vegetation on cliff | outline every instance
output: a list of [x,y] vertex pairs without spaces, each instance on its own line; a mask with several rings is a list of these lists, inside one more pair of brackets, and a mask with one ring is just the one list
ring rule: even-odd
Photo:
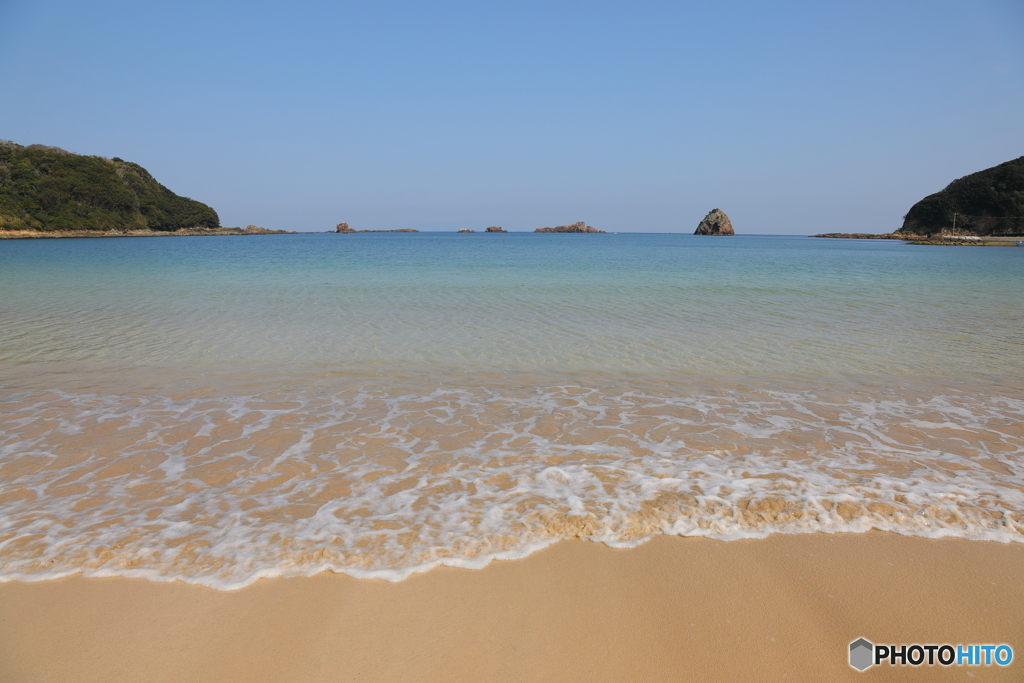
[[219,217],[212,208],[200,202],[177,195],[159,183],[140,165],[119,159],[77,155],[58,148],[39,145],[22,146],[8,141],[0,141],[0,230],[29,230],[49,232],[78,231],[142,230],[168,232],[184,229],[219,227]]
[[951,231],[955,213],[957,233],[984,235],[999,235],[1024,234],[1024,156],[969,175],[953,181],[944,190],[926,197],[915,204],[905,216],[903,225],[898,232],[928,235]]

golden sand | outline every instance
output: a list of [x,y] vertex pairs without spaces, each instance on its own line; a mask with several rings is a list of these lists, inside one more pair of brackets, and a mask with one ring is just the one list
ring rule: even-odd
[[[396,584],[323,573],[314,577],[264,580],[239,591],[221,592],[195,586],[130,579],[82,579],[0,584],[0,680],[6,682],[157,682],[474,681],[820,681],[969,680],[1018,681],[1024,677],[1024,545],[954,539],[932,540],[874,532],[862,534],[775,535],[762,540],[724,542],[661,536],[637,548],[621,551],[582,541],[564,541],[522,560],[495,562],[482,571],[440,568]],[[847,665],[848,644],[860,636],[877,643],[1007,643],[1019,660],[1006,667],[876,667],[860,674]]]

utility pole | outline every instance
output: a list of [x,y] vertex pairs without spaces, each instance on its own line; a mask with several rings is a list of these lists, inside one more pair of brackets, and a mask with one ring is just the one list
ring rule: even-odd
[[954,212],[953,219],[952,231],[951,236],[955,238],[955,234],[956,218],[957,214],[958,213]]

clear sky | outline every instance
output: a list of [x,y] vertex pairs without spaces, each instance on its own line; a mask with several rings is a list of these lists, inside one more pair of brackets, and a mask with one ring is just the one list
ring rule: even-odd
[[691,232],[709,209],[722,207],[741,233],[807,234],[823,231],[891,232],[914,202],[960,176],[1024,155],[1024,4],[1023,0],[614,2],[548,0],[544,2],[277,2],[214,0],[155,3],[101,0],[0,0],[0,138],[139,162],[175,192],[206,202],[218,210],[223,224],[307,231],[330,230],[342,219],[357,229],[452,230],[500,225],[512,231],[584,221],[607,231]]

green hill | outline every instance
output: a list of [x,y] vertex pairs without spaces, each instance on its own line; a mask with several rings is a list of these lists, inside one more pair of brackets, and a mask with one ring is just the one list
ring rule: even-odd
[[955,180],[942,191],[928,196],[913,205],[905,217],[903,225],[898,232],[928,235],[952,229],[955,212],[957,233],[984,235],[1024,235],[1024,156],[1018,158]]
[[46,232],[132,230],[174,231],[183,228],[219,228],[219,217],[212,208],[200,202],[176,195],[158,182],[140,165],[119,159],[77,155],[58,148],[39,145],[22,146],[8,141],[0,141],[0,230],[34,230]]

